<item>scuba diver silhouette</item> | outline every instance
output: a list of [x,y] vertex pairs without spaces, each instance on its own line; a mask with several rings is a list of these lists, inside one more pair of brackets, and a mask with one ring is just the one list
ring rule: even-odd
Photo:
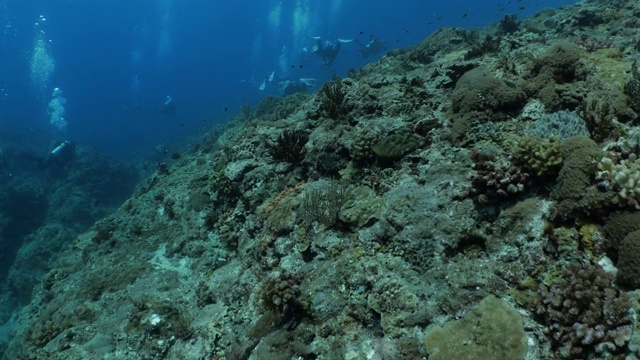
[[381,39],[371,35],[369,40],[366,45],[356,39],[356,42],[361,46],[358,50],[363,58],[373,57],[385,51],[386,49],[386,43]]
[[153,113],[158,113],[164,115],[170,116],[174,116],[175,115],[177,111],[177,107],[175,101],[170,97],[172,96],[167,95],[165,100],[164,103]]
[[336,42],[326,41],[323,43],[320,37],[312,37],[316,40],[316,44],[312,48],[312,52],[317,55],[320,59],[323,67],[327,68],[331,66],[340,51],[342,43],[348,43],[354,41],[351,39],[338,39]]

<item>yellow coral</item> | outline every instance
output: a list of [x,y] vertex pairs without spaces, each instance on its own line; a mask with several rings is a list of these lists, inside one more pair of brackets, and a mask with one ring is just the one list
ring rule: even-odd
[[537,137],[522,137],[515,147],[517,157],[523,164],[525,168],[534,172],[538,176],[543,176],[556,173],[562,164],[563,160],[560,150],[560,139],[554,136],[548,139],[540,139]]
[[593,224],[586,224],[581,226],[579,230],[580,238],[580,244],[582,248],[589,258],[590,259],[594,259],[594,238],[599,235],[599,231],[597,225]]

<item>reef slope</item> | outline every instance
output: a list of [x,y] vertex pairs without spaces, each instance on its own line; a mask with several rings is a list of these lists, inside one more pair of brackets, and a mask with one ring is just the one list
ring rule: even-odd
[[170,166],[163,164],[114,215],[103,219],[65,248],[23,312],[4,359],[456,359],[574,359],[637,358],[635,307],[640,236],[637,215],[640,171],[637,122],[640,109],[640,78],[635,63],[640,47],[640,6],[634,1],[588,1],[558,10],[546,10],[524,21],[508,16],[485,30],[441,29],[415,47],[395,51],[343,79],[334,79],[315,94],[265,99],[256,110],[247,109],[231,123],[208,134],[201,144]]

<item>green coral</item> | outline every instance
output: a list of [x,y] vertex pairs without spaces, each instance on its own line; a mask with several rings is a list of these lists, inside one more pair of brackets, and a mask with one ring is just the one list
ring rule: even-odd
[[459,79],[451,96],[452,104],[452,109],[455,113],[460,115],[474,111],[508,112],[519,111],[524,104],[527,97],[525,93],[522,89],[510,82],[495,77],[490,69],[486,67],[478,67],[467,72]]
[[361,129],[356,135],[356,137],[350,147],[349,152],[351,157],[354,161],[364,163],[369,161],[375,158],[375,154],[373,151],[373,147],[376,143],[378,136],[373,132],[368,129]]
[[518,160],[522,163],[524,168],[534,173],[540,177],[556,174],[563,161],[563,157],[560,148],[561,143],[559,138],[554,136],[550,138],[542,140],[537,137],[525,137],[516,143],[515,155]]
[[618,271],[617,278],[620,284],[627,286],[634,289],[640,288],[640,231],[636,230],[628,234],[622,241],[619,246]]
[[554,198],[559,200],[576,199],[580,199],[591,184],[595,171],[595,166],[593,166],[593,161],[601,157],[601,149],[594,141],[587,137],[577,136],[568,139],[563,143],[561,148],[564,161],[557,180],[558,183],[553,193]]
[[616,250],[622,241],[629,233],[640,230],[640,212],[631,212],[629,213],[615,214],[608,220],[603,229],[603,233],[608,241],[608,247]]

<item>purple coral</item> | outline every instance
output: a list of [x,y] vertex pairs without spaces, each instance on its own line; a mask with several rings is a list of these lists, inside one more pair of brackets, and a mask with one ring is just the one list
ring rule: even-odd
[[631,317],[629,311],[631,305],[627,295],[613,287],[613,276],[607,273],[598,265],[574,263],[568,266],[561,272],[559,280],[550,287],[542,284],[538,287],[541,298],[536,307],[535,311],[544,327],[545,333],[551,340],[554,347],[563,358],[587,358],[590,353],[619,353],[624,351],[632,333]]
[[501,200],[524,192],[530,184],[531,180],[531,176],[520,167],[515,165],[509,159],[496,159],[496,156],[490,152],[482,149],[475,149],[471,156],[474,163],[473,167],[475,172],[471,180],[473,188],[472,194],[478,195],[478,199],[481,203]]

